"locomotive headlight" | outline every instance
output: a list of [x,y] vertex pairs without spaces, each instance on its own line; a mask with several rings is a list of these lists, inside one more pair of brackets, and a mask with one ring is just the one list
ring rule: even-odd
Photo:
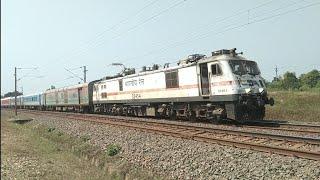
[[259,88],[259,93],[263,93],[264,92],[264,88]]
[[245,92],[248,94],[249,93],[251,93],[252,89],[250,88],[245,88]]

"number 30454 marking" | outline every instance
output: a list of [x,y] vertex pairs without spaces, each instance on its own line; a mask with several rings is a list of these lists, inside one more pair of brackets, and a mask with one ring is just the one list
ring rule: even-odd
[[132,99],[140,99],[141,98],[141,94],[132,94]]

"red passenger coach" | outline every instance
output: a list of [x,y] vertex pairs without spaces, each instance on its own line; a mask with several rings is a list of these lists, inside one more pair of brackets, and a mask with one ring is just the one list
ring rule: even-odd
[[10,97],[5,98],[1,99],[1,108],[8,108],[10,105]]

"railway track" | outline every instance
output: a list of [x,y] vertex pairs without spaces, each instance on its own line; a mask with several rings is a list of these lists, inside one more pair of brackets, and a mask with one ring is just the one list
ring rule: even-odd
[[[250,129],[255,130],[259,129],[264,130],[284,131],[298,133],[319,135],[320,138],[320,125],[299,124],[285,123],[279,123],[271,122],[265,121],[267,122],[261,121],[254,121],[252,122],[246,122],[243,124],[236,124],[232,123],[226,124],[221,124],[215,125],[222,128],[230,126],[238,127],[243,128],[250,130]],[[94,114],[90,114],[90,115],[107,117],[109,118],[126,119],[132,121],[138,120],[140,121],[144,121],[148,123],[151,121],[141,117],[135,117],[115,116],[108,115]],[[25,111],[29,112],[35,110],[31,110],[21,109],[18,111]],[[47,111],[45,112],[54,113],[63,113],[61,112]],[[73,113],[67,112],[62,112],[65,113],[71,114]],[[177,121],[169,121],[174,123],[171,124],[173,124]],[[152,122],[155,123],[163,123],[161,122]],[[204,123],[211,124],[207,122],[206,122],[202,122]],[[193,126],[200,127],[196,125],[195,125]],[[39,111],[34,111],[37,112]]]
[[271,122],[265,121],[267,122],[259,121],[257,122],[251,122],[244,124],[247,128],[253,127],[254,128],[264,129],[273,130],[277,130],[288,131],[306,133],[313,133],[320,134],[320,127],[319,125],[301,124],[283,123]]
[[230,146],[255,150],[265,152],[298,157],[320,161],[320,139],[309,138],[294,136],[288,136],[265,133],[250,132],[246,131],[225,129],[209,127],[204,127],[189,125],[185,125],[169,123],[149,121],[144,121],[118,117],[114,117],[92,114],[63,113],[59,112],[26,111],[26,112],[37,115],[49,115],[57,117],[78,120],[87,121],[130,128],[139,130],[149,132],[171,136],[187,139],[192,139],[198,141],[209,143],[213,143]]

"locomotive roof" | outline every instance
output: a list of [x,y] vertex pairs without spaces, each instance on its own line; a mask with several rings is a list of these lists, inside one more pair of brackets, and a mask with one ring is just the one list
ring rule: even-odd
[[233,56],[229,54],[222,54],[224,55],[219,55],[215,56],[205,57],[202,59],[196,62],[190,62],[187,64],[182,64],[170,67],[152,71],[139,72],[139,73],[123,76],[107,79],[103,79],[99,81],[98,81],[95,83],[106,82],[122,79],[135,77],[143,75],[154,74],[154,73],[170,71],[182,68],[193,66],[199,63],[203,63],[217,61],[236,60],[247,60],[247,59],[241,56],[237,55]]

